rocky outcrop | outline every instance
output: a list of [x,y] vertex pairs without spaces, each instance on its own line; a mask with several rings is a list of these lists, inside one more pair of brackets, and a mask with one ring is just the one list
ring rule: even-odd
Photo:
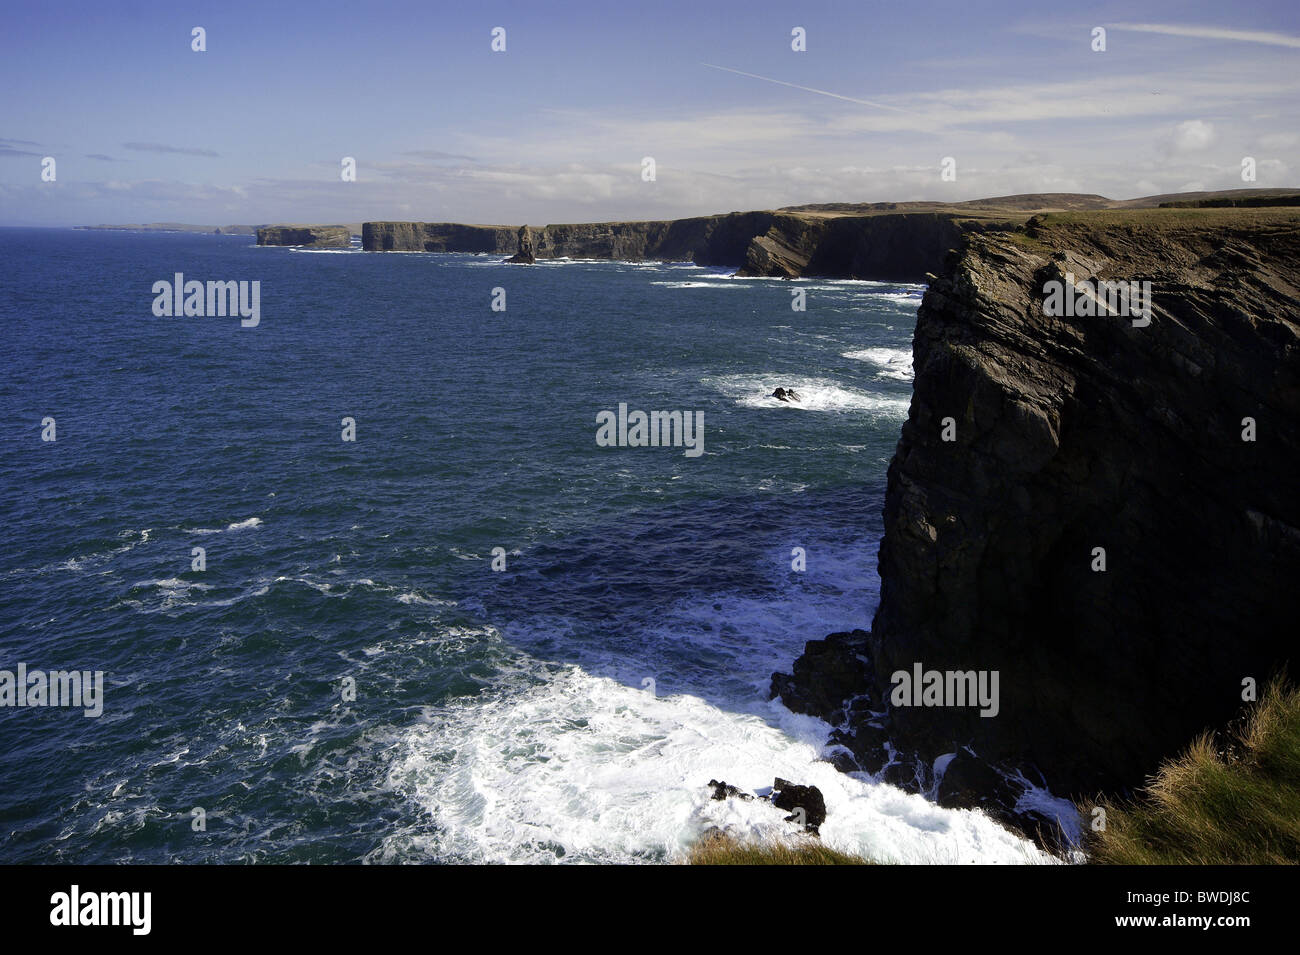
[[774,674],[771,686],[771,697],[780,696],[787,707],[794,712],[816,716],[832,724],[844,722],[851,699],[856,694],[869,693],[871,678],[870,633],[862,630],[832,634],[823,640],[813,640],[806,643],[804,653],[793,663],[793,674]]
[[802,825],[805,832],[815,835],[819,834],[820,827],[825,821],[827,814],[823,793],[815,786],[806,786],[795,784],[778,777],[774,781],[772,796],[772,802],[778,808],[791,813],[784,820]]
[[534,264],[536,260],[533,244],[528,226],[524,225],[518,230],[518,250],[515,255],[505,261],[510,264]]
[[809,271],[810,262],[824,239],[829,222],[837,220],[807,219],[791,215],[775,216],[765,232],[752,238],[745,251],[745,258],[740,271],[746,275],[791,278],[800,277]]
[[[825,822],[827,811],[823,794],[816,786],[804,786],[776,777],[768,797],[775,807],[790,813],[783,821],[796,823],[808,834],[819,835],[820,826]],[[711,780],[707,784],[710,791],[710,798],[716,802],[734,798],[743,801],[754,800],[755,796],[723,781]]]
[[[1300,212],[1282,209],[1064,213],[1031,219],[1024,231],[969,235],[930,285],[919,311],[914,341],[915,395],[888,476],[880,557],[881,598],[870,635],[834,635],[772,683],[786,703],[832,720],[845,760],[956,804],[1012,806],[1025,787],[994,785],[1017,772],[1064,795],[1131,788],[1204,729],[1227,723],[1242,703],[1243,680],[1263,681],[1294,656],[1300,535]],[[1152,282],[1151,322],[1115,315],[1076,317],[1044,314],[1044,285],[1070,273],[1076,283],[1093,278]],[[998,671],[1000,700],[996,715],[982,717],[977,707],[893,705],[893,676],[921,664],[928,671]]]
[[339,225],[276,225],[257,228],[257,245],[262,246],[297,246],[323,248],[348,248],[350,244],[350,232],[347,226]]
[[707,784],[711,791],[711,799],[715,801],[724,801],[729,798],[737,798],[743,801],[751,800],[755,798],[753,794],[745,792],[734,786],[721,781],[711,779]]
[[785,215],[775,216],[767,230],[749,241],[740,274],[789,278],[823,276],[920,282],[941,263],[947,251],[959,243],[964,233],[1006,224],[1001,220],[968,219],[949,213],[911,212],[894,215],[884,214],[819,218]]

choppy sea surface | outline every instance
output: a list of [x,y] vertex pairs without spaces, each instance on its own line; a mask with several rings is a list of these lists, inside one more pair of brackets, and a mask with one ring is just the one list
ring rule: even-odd
[[[885,862],[1042,862],[1035,847],[974,812],[949,810],[825,762],[827,725],[767,700],[771,672],[788,668],[807,640],[871,623],[885,471],[911,396],[911,335],[922,287],[874,282],[753,280],[696,265],[569,261],[505,267],[498,257],[256,248],[248,237],[0,229],[2,357],[0,475],[0,669],[104,671],[103,715],[58,708],[0,708],[0,862],[675,862],[709,825],[765,836],[794,831],[782,812],[763,802],[710,801],[708,779],[760,790],[778,776],[822,788],[829,810],[823,841]],[[180,273],[187,279],[260,281],[260,325],[244,329],[237,317],[155,317],[153,283]],[[596,414],[623,403],[633,410],[703,412],[705,450],[597,446]],[[768,398],[777,385],[797,390],[797,405]],[[791,310],[793,289],[806,291],[806,311]],[[342,441],[343,418],[354,419],[356,441]],[[56,441],[42,441],[44,419],[54,418]],[[506,310],[491,309],[495,288],[506,290]]]

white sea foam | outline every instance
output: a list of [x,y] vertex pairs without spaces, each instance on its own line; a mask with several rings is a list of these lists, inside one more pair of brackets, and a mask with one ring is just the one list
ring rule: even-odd
[[211,585],[193,581],[188,581],[178,578],[163,579],[143,581],[136,584],[137,587],[156,587],[163,590],[175,592],[193,589],[208,590],[212,589]]
[[261,583],[248,588],[240,594],[229,598],[207,601],[199,605],[205,607],[221,607],[232,606],[245,600],[265,596],[270,590],[270,584]]
[[858,279],[835,279],[820,278],[813,280],[818,283],[818,287],[823,285],[835,288],[846,288],[872,291],[878,289],[890,289],[899,294],[906,294],[911,296],[920,297],[928,287],[922,283],[905,283]]
[[271,582],[275,584],[286,583],[298,583],[315,590],[327,596],[345,596],[350,587],[345,589],[340,589],[336,594],[333,583],[316,581],[306,577],[277,576]]
[[140,599],[124,599],[122,605],[130,606],[143,613],[156,613],[194,605],[196,596],[200,596],[205,592],[214,589],[212,585],[196,581],[190,581],[179,578],[169,578],[140,581],[132,587],[133,592],[148,588]]
[[[864,412],[882,416],[902,418],[906,415],[910,403],[908,397],[858,390],[828,379],[810,378],[776,374],[757,375],[732,375],[705,381],[741,406],[755,408],[781,408],[805,411],[838,412]],[[770,396],[777,386],[794,389],[800,397],[799,401],[785,402]]]
[[890,378],[898,380],[912,380],[914,375],[912,350],[881,347],[874,347],[853,351],[843,352],[841,356],[849,359],[870,363],[879,369],[877,376],[883,378]]
[[397,595],[395,599],[400,603],[407,604],[433,606],[454,606],[454,601],[450,601],[431,596],[415,591],[407,591]]
[[[820,788],[829,812],[820,834],[826,845],[882,861],[906,863],[1014,863],[1051,861],[1033,846],[977,812],[943,809],[917,795],[842,773],[819,757],[819,747],[807,738],[829,729],[817,721],[787,713],[782,728],[754,715],[729,712],[694,696],[659,696],[570,666],[544,684],[488,698],[481,696],[435,712],[410,732],[389,777],[392,785],[408,789],[436,823],[432,832],[390,840],[375,856],[391,858],[405,840],[431,857],[490,862],[615,862],[676,860],[709,826],[722,825],[745,837],[795,836],[796,830],[783,813],[761,800],[713,802],[705,784],[714,777],[750,791],[771,786],[776,775]],[[801,720],[804,732],[790,733]]]
[[869,294],[871,298],[880,299],[900,304],[915,306],[919,306],[922,300],[923,295],[919,293],[907,292],[874,292]]
[[[825,759],[829,725],[765,699],[772,670],[786,670],[807,637],[864,624],[875,586],[874,551],[864,539],[822,541],[808,538],[809,570],[791,582],[788,543],[772,546],[761,559],[758,571],[781,590],[779,596],[723,593],[688,596],[636,619],[612,620],[604,640],[583,641],[579,622],[560,616],[534,616],[505,635],[521,651],[484,692],[428,709],[417,725],[395,729],[386,786],[415,800],[427,821],[393,830],[369,861],[586,862],[675,862],[708,827],[723,826],[742,837],[791,839],[799,835],[783,813],[762,799],[713,801],[706,783],[715,778],[752,792],[767,790],[777,776],[821,789],[829,813],[820,833],[827,846],[884,861],[906,863],[1013,863],[1053,861],[1028,842],[977,812],[947,809],[861,774],[843,774]],[[500,635],[476,634],[475,641],[500,640]]]
[[756,288],[752,286],[726,281],[655,281],[648,284],[655,286],[678,289],[695,288],[726,289],[737,289]]
[[[118,555],[126,553],[150,540],[151,528],[146,528],[139,531],[128,529],[119,533],[118,538],[127,541],[120,546],[103,552],[89,554],[72,558],[56,565],[43,567],[35,571],[39,576],[53,568],[77,572],[103,564]],[[13,573],[22,572],[21,568]]]
[[206,535],[227,532],[256,528],[261,526],[262,522],[260,518],[252,517],[242,521],[234,522],[223,528],[211,529],[213,528],[198,528],[190,530],[189,533]]
[[1050,791],[1030,781],[1022,773],[1016,772],[1015,779],[1026,788],[1019,798],[1015,807],[1016,812],[1034,811],[1049,819],[1055,820],[1061,827],[1070,843],[1077,846],[1081,839],[1081,821],[1078,811],[1072,802],[1066,799],[1054,796]]

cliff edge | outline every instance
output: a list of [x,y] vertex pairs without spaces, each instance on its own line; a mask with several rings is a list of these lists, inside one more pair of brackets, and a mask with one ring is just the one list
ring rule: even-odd
[[[1228,722],[1243,701],[1243,680],[1263,684],[1295,654],[1300,545],[1300,210],[1203,208],[1084,211],[1034,216],[1021,231],[967,235],[923,297],[914,337],[915,393],[888,476],[880,554],[881,598],[871,629],[811,642],[791,675],[775,674],[772,688],[793,708],[836,723],[842,767],[870,771],[954,805],[982,805],[1008,815],[1031,782],[1071,796],[1130,789],[1203,730]],[[1046,300],[1051,283],[1100,281],[1150,282],[1150,316],[1063,314]],[[997,714],[896,693],[896,672],[997,672]]]

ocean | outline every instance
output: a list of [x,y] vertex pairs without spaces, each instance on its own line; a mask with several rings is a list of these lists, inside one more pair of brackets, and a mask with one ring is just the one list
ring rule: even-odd
[[[887,862],[1044,862],[1033,845],[975,812],[950,810],[825,762],[827,725],[767,699],[772,671],[787,671],[807,640],[870,624],[878,595],[876,564],[886,470],[911,398],[911,335],[922,286],[877,282],[749,279],[694,264],[556,260],[508,267],[496,256],[256,248],[249,237],[3,228],[0,490],[0,669],[103,671],[102,715],[87,718],[80,707],[0,707],[0,862],[675,863],[710,825],[761,836],[792,832],[781,811],[762,801],[711,801],[709,779],[760,790],[779,777],[820,787],[827,801],[826,844]],[[155,281],[259,281],[260,323],[244,328],[238,316],[155,316]],[[619,409],[703,413],[703,449],[598,445],[597,415]],[[777,385],[797,390],[798,404],[768,398]]]

